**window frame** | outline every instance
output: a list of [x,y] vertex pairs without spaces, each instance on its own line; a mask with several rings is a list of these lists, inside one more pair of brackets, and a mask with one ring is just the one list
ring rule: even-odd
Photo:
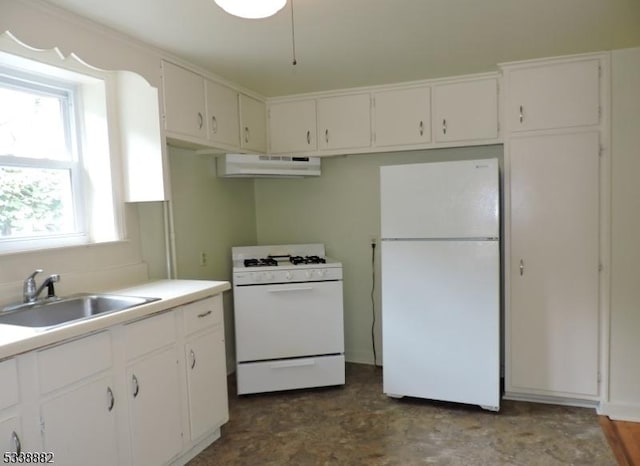
[[0,237],[0,253],[49,248],[61,246],[87,244],[90,240],[90,233],[85,208],[86,191],[84,179],[86,175],[82,155],[82,137],[83,133],[82,116],[79,111],[82,99],[76,83],[33,72],[27,72],[7,66],[0,65],[0,86],[38,95],[60,99],[63,122],[64,139],[69,155],[69,160],[58,160],[47,158],[23,157],[10,154],[0,154],[0,166],[24,168],[60,169],[69,170],[74,228],[72,232],[4,237]]

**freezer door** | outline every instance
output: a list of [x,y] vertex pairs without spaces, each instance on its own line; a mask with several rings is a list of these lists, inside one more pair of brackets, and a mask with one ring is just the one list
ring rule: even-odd
[[474,404],[496,410],[499,406],[500,319],[499,306],[499,254],[497,241],[383,241],[381,246],[382,276],[383,384],[383,390],[387,395],[417,397],[438,400]]
[[497,159],[384,166],[380,168],[381,209],[381,238],[482,238],[499,236],[499,175]]

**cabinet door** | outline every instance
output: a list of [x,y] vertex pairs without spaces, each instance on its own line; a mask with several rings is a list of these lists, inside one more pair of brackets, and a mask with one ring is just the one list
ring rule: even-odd
[[127,368],[127,379],[130,391],[129,396],[130,421],[132,433],[132,463],[137,466],[165,464],[180,452],[182,447],[181,410],[178,365],[175,345],[141,360]]
[[191,439],[195,441],[205,434],[218,427],[228,421],[228,405],[225,352],[223,327],[218,327],[214,330],[203,334],[190,340],[185,346],[185,353],[187,365],[188,398]]
[[206,79],[206,92],[207,114],[209,140],[215,143],[221,143],[226,145],[239,147],[239,122],[238,93],[232,89],[210,81]]
[[579,61],[542,65],[534,67],[513,69],[508,72],[507,102],[505,111],[509,129],[513,131],[521,131],[593,125],[599,124],[600,98],[599,59],[588,59]]
[[206,139],[205,110],[205,95],[204,78],[192,72],[167,62],[162,61],[164,100],[165,129],[170,132],[202,139]]
[[317,108],[318,148],[326,150],[337,149],[362,148],[371,146],[371,139],[370,94],[356,94],[351,95],[323,98],[317,100]]
[[21,419],[17,415],[9,416],[4,416],[0,413],[0,452],[5,453],[17,453],[20,451],[25,451],[25,446],[23,443],[21,424]]
[[305,101],[285,102],[272,104],[269,108],[269,121],[270,153],[295,153],[306,152],[316,150],[316,105],[315,100],[303,100]]
[[266,152],[266,106],[263,102],[240,93],[239,101],[241,122],[241,148],[257,152]]
[[430,107],[430,90],[427,86],[422,88],[404,89],[380,92],[374,93],[375,111],[375,146],[391,146],[417,144],[430,142],[431,138]]
[[41,404],[41,417],[43,424],[43,443],[45,452],[54,452],[55,462],[69,466],[96,465],[112,466],[118,463],[117,437],[115,409],[117,401],[113,391],[113,380],[108,374],[98,380],[73,388]]
[[511,139],[510,148],[510,222],[511,240],[509,334],[510,348],[509,379],[510,391],[588,398],[598,395],[598,346],[599,338],[598,317],[599,271],[599,134],[586,133]]
[[435,142],[464,141],[494,139],[498,137],[498,107],[497,80],[492,78],[438,85],[433,87],[433,133]]

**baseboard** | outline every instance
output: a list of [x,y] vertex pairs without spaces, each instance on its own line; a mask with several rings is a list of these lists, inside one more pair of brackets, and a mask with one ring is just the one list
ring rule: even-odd
[[[373,355],[372,351],[348,350],[345,353],[345,362],[364,364],[370,365],[374,365]],[[377,354],[377,358],[379,362],[381,354]],[[378,361],[377,365],[381,365]]]
[[640,404],[622,403],[602,402],[598,410],[598,414],[604,415],[608,416],[611,420],[634,422],[640,422]]
[[599,400],[589,400],[563,397],[559,397],[540,395],[505,392],[503,396],[504,400],[522,401],[538,403],[558,405],[580,407],[598,409],[599,404]]
[[171,466],[183,466],[185,465],[203,451],[210,445],[221,437],[221,429],[219,428],[209,434],[204,438],[194,445],[188,450],[181,455],[181,456],[170,463]]

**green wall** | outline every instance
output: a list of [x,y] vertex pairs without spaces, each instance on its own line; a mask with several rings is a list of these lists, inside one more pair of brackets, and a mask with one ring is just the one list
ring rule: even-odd
[[[170,146],[168,150],[169,158],[175,238],[177,278],[186,279],[231,280],[231,246],[256,244],[256,220],[254,197],[254,184],[252,179],[223,179],[216,176],[214,156],[208,155],[198,155],[195,151]],[[231,292],[224,292],[224,300],[228,371],[233,370],[235,340],[233,334],[233,302]],[[200,259],[201,253],[205,253],[207,258],[205,265],[201,265]]]
[[[343,262],[344,282],[345,335],[346,356],[349,361],[373,363],[373,355],[371,339],[372,311],[372,251],[370,243],[372,237],[379,238],[379,167],[383,165],[497,157],[502,161],[503,146],[470,147],[394,153],[341,156],[322,159],[322,175],[317,178],[291,179],[255,179],[255,204],[258,244],[273,244],[319,242],[325,244],[327,255]],[[379,266],[376,264],[376,288],[374,292],[376,315],[376,339],[377,363],[381,364],[379,290]],[[378,264],[379,252],[377,247],[374,258]]]

